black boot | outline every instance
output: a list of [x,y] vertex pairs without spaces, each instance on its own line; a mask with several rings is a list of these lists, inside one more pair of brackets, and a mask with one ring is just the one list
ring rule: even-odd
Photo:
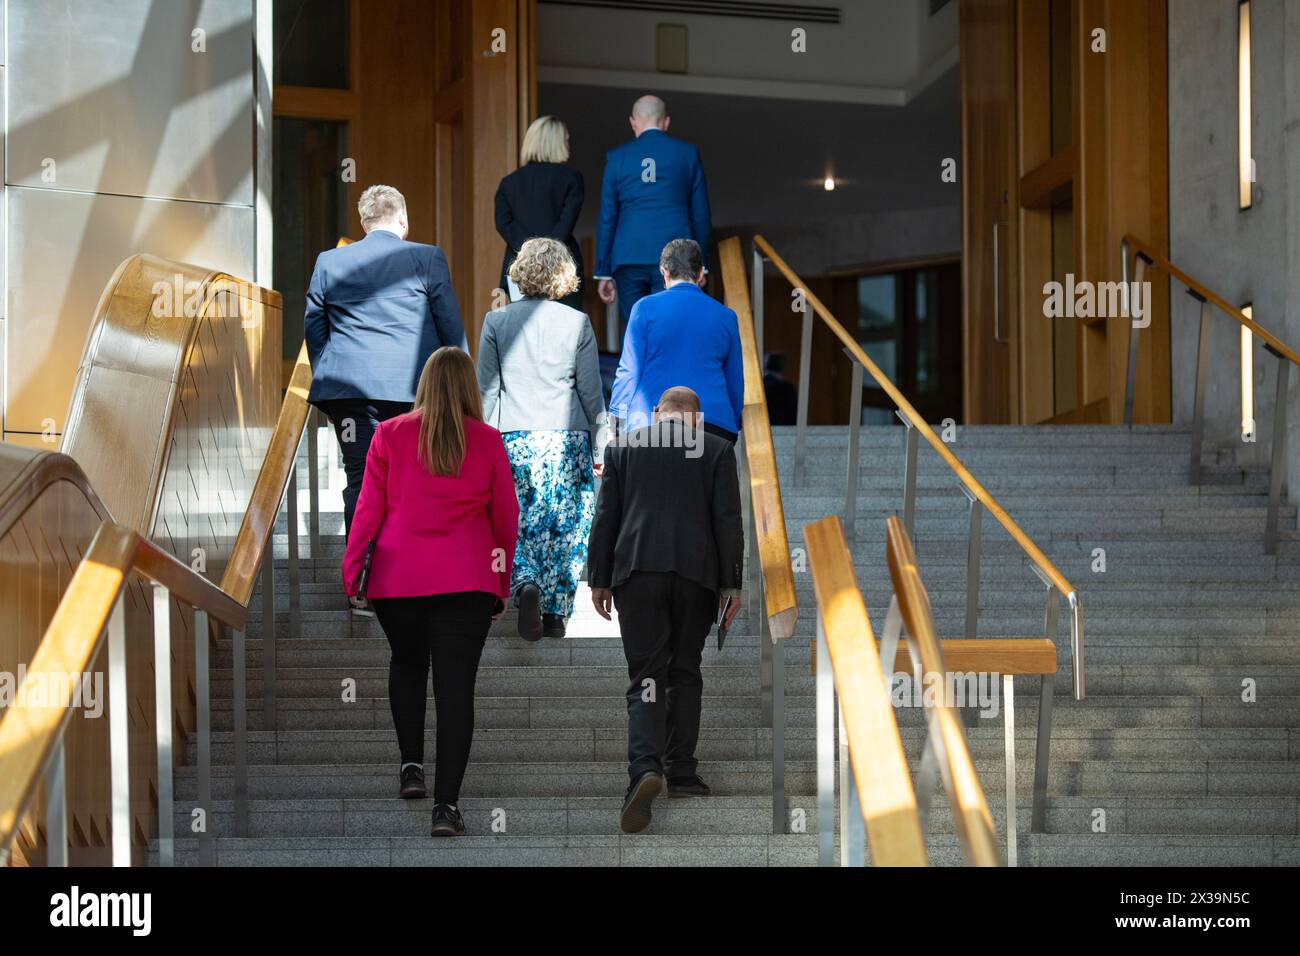
[[565,622],[563,616],[556,614],[544,614],[542,617],[542,632],[544,637],[551,638],[564,638],[566,633]]
[[540,612],[541,592],[537,585],[531,582],[525,582],[517,589],[515,601],[518,611],[518,634],[527,641],[534,642],[540,640],[542,633],[542,622]]

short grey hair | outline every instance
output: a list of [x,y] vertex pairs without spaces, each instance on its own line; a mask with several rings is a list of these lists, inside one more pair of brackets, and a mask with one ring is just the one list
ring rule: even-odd
[[374,225],[391,220],[406,210],[406,201],[402,193],[395,188],[387,185],[372,185],[363,191],[358,204],[358,210],[362,226],[368,229]]
[[659,123],[667,114],[667,107],[662,99],[652,94],[647,94],[637,99],[633,106],[632,113],[637,119]]
[[659,263],[660,268],[665,271],[670,279],[687,279],[695,281],[703,267],[703,255],[699,245],[694,239],[674,239],[667,244],[662,251]]

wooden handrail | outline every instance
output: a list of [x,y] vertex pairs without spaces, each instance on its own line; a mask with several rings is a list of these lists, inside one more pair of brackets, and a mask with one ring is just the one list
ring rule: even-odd
[[1150,244],[1132,234],[1125,234],[1123,241],[1136,252],[1140,253],[1157,269],[1178,280],[1185,286],[1213,304],[1268,345],[1273,351],[1300,367],[1300,355],[1238,308],[1200,282],[1177,267],[1165,256],[1160,253]]
[[758,355],[749,295],[739,239],[733,236],[719,244],[726,303],[737,315],[742,347],[744,370],[744,401],[742,427],[759,554],[763,577],[763,590],[770,629],[774,637],[783,640],[793,635],[798,615],[797,599],[771,429],[763,383],[762,366]]
[[807,301],[817,314],[889,397],[904,417],[926,440],[951,469],[959,480],[996,519],[1036,566],[1064,596],[1074,593],[1074,587],[1010,516],[994,497],[969,471],[905,397],[817,297],[762,236],[755,236],[754,242],[794,288],[802,290]]
[[816,598],[839,697],[850,759],[874,866],[926,866],[928,861],[913,788],[879,652],[856,578],[841,518],[834,515],[805,526],[805,539]]
[[312,374],[305,341],[301,346],[277,421],[221,582],[222,590],[246,606],[255,588],[257,575],[265,555],[269,553],[276,518],[297,459],[297,452],[311,412],[307,399],[311,384]]
[[[107,520],[100,527],[66,589],[28,669],[28,679],[37,674],[86,674],[103,645],[106,626],[132,571],[167,588],[177,598],[232,628],[243,629],[248,609],[198,573],[132,529]],[[44,706],[15,705],[8,708],[0,726],[0,848],[9,847],[50,756],[71,715],[72,682],[51,681],[52,689],[67,691],[65,696]]]
[[[968,864],[976,866],[999,866],[1000,859],[995,828],[957,713],[950,700],[942,700],[929,709],[931,744],[935,746],[944,787],[951,805],[953,823]],[[901,520],[895,516],[887,518],[887,560],[910,648],[914,651],[914,661],[925,679],[939,679],[946,688],[947,669],[941,646],[934,629],[929,600],[917,568],[911,540]]]

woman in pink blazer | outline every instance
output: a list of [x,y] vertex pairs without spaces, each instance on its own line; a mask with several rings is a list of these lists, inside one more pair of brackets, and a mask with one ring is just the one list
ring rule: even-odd
[[464,835],[465,828],[456,804],[472,744],[475,677],[487,633],[509,594],[519,512],[511,469],[499,431],[483,423],[479,391],[472,359],[460,349],[445,346],[432,353],[419,379],[414,411],[380,423],[369,448],[364,479],[348,539],[343,564],[343,582],[350,596],[357,596],[372,542],[364,597],[370,600],[391,647],[389,694],[401,755],[399,794],[406,799],[427,797],[423,767],[426,690],[431,664],[437,717],[433,836]]

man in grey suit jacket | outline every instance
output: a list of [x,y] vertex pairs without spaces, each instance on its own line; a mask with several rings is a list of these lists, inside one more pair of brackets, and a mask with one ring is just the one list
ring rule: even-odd
[[709,788],[698,775],[695,753],[700,727],[702,693],[701,658],[707,634],[718,617],[728,628],[740,604],[744,542],[735,452],[731,443],[702,429],[699,396],[681,385],[664,391],[654,411],[654,424],[622,435],[609,445],[589,545],[588,580],[597,612],[608,621],[612,604],[616,604],[630,682],[627,690],[629,782],[619,823],[624,832],[639,832],[649,825],[653,798],[667,786],[670,796],[708,795]]
[[358,204],[364,240],[319,254],[307,294],[305,337],[314,376],[308,400],[327,414],[335,428],[343,454],[347,483],[343,493],[345,528],[349,528],[361,487],[369,445],[378,423],[410,410],[422,368],[434,350],[448,344],[469,351],[445,256],[438,247],[404,240],[408,232],[406,203],[401,193],[393,187],[378,184],[365,189]]

